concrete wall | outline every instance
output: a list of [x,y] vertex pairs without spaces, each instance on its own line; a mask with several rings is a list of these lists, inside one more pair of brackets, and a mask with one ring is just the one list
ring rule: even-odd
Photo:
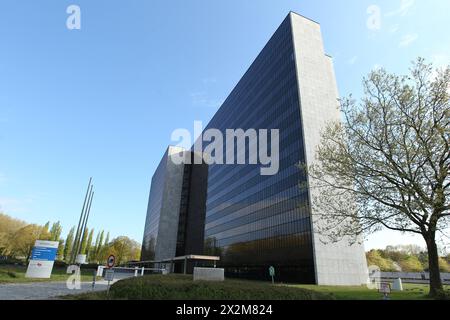
[[[320,142],[320,131],[329,120],[340,120],[340,115],[338,101],[339,96],[336,83],[332,61],[330,57],[326,56],[324,51],[320,25],[313,21],[291,12],[290,16],[293,32],[294,47],[296,60],[299,88],[301,115],[302,119],[306,161],[310,166],[315,160],[316,147]],[[350,245],[345,239],[337,243],[330,243],[324,244],[317,232],[318,222],[312,222],[313,237],[313,249],[317,284],[324,285],[358,285],[366,282],[368,275],[364,249],[363,245]],[[317,212],[312,211],[312,221]]]
[[223,281],[225,280],[224,273],[224,269],[222,268],[205,268],[195,267],[194,269],[193,276],[193,280],[196,281],[200,280],[205,281]]
[[159,222],[158,235],[155,253],[155,260],[159,260],[171,258],[175,256],[176,251],[177,237],[179,217],[183,175],[184,169],[184,165],[175,163],[171,160],[171,156],[181,152],[185,152],[183,148],[170,146],[167,151],[167,161],[166,165],[164,189]]

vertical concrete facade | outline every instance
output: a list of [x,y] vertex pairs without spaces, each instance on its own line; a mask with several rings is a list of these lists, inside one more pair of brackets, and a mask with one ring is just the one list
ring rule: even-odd
[[[203,239],[208,168],[207,164],[194,164],[195,154],[180,147],[169,146],[164,155],[152,179],[151,185],[143,240],[141,261],[159,261],[179,256],[193,254],[203,254]],[[190,156],[191,161],[186,161]]]
[[184,149],[177,147],[170,146],[167,151],[167,158],[164,189],[163,194],[163,199],[159,222],[159,232],[156,245],[155,256],[155,260],[169,259],[175,256],[176,250],[177,237],[182,187],[184,168],[184,164],[178,164],[174,161],[172,161],[172,156],[175,156],[185,151]]
[[[340,121],[339,99],[332,58],[326,55],[324,50],[320,25],[313,21],[294,13],[290,13],[299,90],[299,97],[304,140],[305,158],[309,166],[316,161],[315,155],[316,149],[320,142],[321,131],[329,121]],[[313,250],[316,279],[316,283],[320,285],[358,285],[366,283],[368,274],[364,248],[362,244],[350,245],[347,238],[336,243],[329,243],[317,232],[320,221],[314,218],[317,214],[312,207],[311,218],[313,241]],[[313,190],[309,190],[311,197]]]

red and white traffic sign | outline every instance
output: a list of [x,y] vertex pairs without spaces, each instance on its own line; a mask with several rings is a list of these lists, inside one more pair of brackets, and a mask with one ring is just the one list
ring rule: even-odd
[[110,255],[107,260],[107,267],[110,268],[114,267],[115,263],[115,259],[116,259],[114,255]]

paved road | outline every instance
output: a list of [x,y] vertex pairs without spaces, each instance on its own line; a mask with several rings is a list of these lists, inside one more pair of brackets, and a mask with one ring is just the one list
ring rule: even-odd
[[[0,284],[0,300],[41,300],[52,299],[59,296],[71,294],[75,294],[92,291],[91,282],[81,282],[81,289],[77,290],[71,290],[67,288],[66,282],[40,282],[38,283],[6,284]],[[107,281],[97,281],[94,291],[101,291],[107,289]]]

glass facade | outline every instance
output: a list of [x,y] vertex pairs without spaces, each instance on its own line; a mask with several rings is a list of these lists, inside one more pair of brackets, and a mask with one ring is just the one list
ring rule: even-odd
[[299,188],[299,183],[306,179],[297,167],[298,162],[304,162],[304,151],[295,58],[289,15],[275,33],[231,93],[205,129],[213,128],[218,129],[224,134],[226,129],[279,129],[280,139],[280,161],[279,172],[272,176],[264,176],[260,174],[260,165],[220,165],[214,164],[209,166],[206,207],[204,254],[221,255],[220,266],[225,267],[227,276],[264,279],[269,277],[268,269],[271,265],[276,268],[277,279],[281,281],[299,281],[303,283],[315,283],[311,234],[310,211],[307,204],[308,194]]

